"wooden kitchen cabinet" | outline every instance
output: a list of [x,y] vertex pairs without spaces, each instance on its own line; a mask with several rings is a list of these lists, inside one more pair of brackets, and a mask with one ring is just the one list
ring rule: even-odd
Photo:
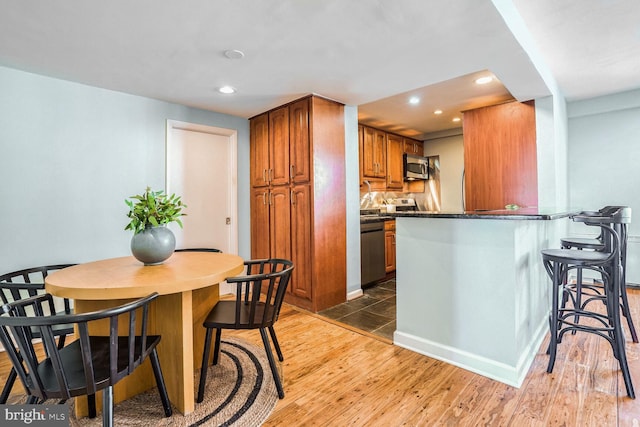
[[387,163],[386,150],[387,142],[386,133],[377,129],[364,126],[363,129],[362,152],[362,171],[364,179],[386,180],[386,169]]
[[286,106],[273,111],[269,112],[269,169],[268,176],[271,185],[285,185],[289,183],[290,177],[290,171],[289,118],[289,110]]
[[538,202],[536,130],[534,101],[524,102],[510,102],[494,106],[465,111],[463,117],[464,162],[465,168],[465,210],[488,209],[504,209],[507,204],[516,204],[520,206],[537,206]]
[[296,266],[292,274],[291,283],[288,290],[297,297],[305,299],[312,300],[312,282],[310,265],[312,264],[311,256],[312,240],[311,205],[311,191],[309,185],[297,185],[291,189],[291,248],[292,258],[296,260]]
[[293,103],[288,106],[289,114],[289,129],[290,173],[291,181],[296,184],[301,183],[308,183],[310,180],[310,157],[309,112],[309,99],[303,99]]
[[396,239],[395,224],[395,220],[391,220],[389,221],[385,221],[385,270],[387,274],[396,270]]
[[311,262],[311,220],[310,189],[309,185],[299,185],[290,189],[288,186],[276,186],[271,189],[265,188],[253,188],[252,193],[251,226],[252,240],[251,255],[252,259],[259,259],[272,257],[297,260],[287,292],[302,298],[311,299],[311,280],[309,266]]
[[296,183],[310,182],[310,166],[309,113],[309,99],[302,100],[257,116],[252,119],[250,123],[251,158],[250,177],[252,187],[274,185],[287,185],[291,182]]
[[404,153],[422,156],[424,155],[423,142],[379,130],[359,123],[358,129],[359,145],[360,186],[362,190],[367,191],[369,187],[365,187],[364,180],[368,181],[373,191],[424,192],[424,181],[404,182],[404,170],[403,157]]
[[289,180],[289,116],[287,108],[282,108],[253,118],[250,122],[250,179],[252,187],[257,187],[288,184]]
[[274,186],[270,191],[270,216],[269,227],[270,257],[276,258],[291,259],[291,245],[290,241],[291,223],[290,194],[290,190],[288,186]]
[[271,205],[270,200],[270,190],[265,187],[257,187],[251,189],[251,207],[250,211],[251,215],[251,237],[252,241],[251,250],[251,259],[258,259],[269,258],[270,254],[270,209]]
[[[293,260],[294,268],[285,299],[289,303],[313,311],[319,311],[346,301],[346,217],[335,213],[346,211],[344,149],[344,105],[316,96],[309,96],[250,119],[250,129],[260,132],[257,136],[251,135],[252,194],[251,201],[251,255],[257,258],[280,257]],[[280,153],[283,159],[270,161],[267,185],[259,181],[258,159],[252,157],[263,153],[259,149],[265,134],[263,121],[266,113],[268,119],[267,145],[271,146],[270,157]],[[288,146],[284,156],[281,146]]]
[[424,146],[422,141],[419,141],[408,138],[403,138],[403,149],[404,153],[421,156],[424,156]]
[[387,134],[387,173],[386,186],[388,190],[402,190],[404,181],[403,176],[403,158],[404,142],[402,137],[392,134]]
[[267,175],[270,167],[269,162],[269,113],[265,113],[253,118],[250,122],[250,180],[252,187],[261,187],[269,185],[269,180]]

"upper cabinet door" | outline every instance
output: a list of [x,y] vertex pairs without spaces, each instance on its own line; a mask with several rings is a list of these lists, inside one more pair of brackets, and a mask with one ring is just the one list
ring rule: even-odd
[[387,135],[385,132],[378,130],[374,130],[374,156],[376,160],[377,164],[377,170],[376,177],[386,178],[387,164]]
[[309,123],[310,119],[309,112],[309,99],[304,99],[289,105],[289,127],[290,149],[290,176],[293,183],[305,183],[310,181],[310,152]]
[[393,189],[402,190],[403,186],[403,138],[393,134],[388,134],[387,139],[387,177],[386,181],[387,189]]
[[269,153],[270,161],[269,180],[272,185],[283,185],[289,183],[290,170],[289,129],[289,108],[283,107],[269,112],[269,136],[270,148]]
[[423,156],[424,154],[423,142],[407,138],[404,138],[404,152],[408,154]]
[[362,175],[366,178],[376,178],[377,164],[375,156],[374,144],[375,138],[375,130],[367,127],[363,127],[362,146],[361,158],[362,164]]
[[253,187],[262,187],[268,185],[269,178],[268,176],[270,167],[269,164],[269,121],[268,114],[266,113],[251,119],[250,124],[250,182]]
[[365,127],[363,129],[362,152],[362,173],[364,178],[386,178],[386,140],[387,136],[385,132],[372,128]]

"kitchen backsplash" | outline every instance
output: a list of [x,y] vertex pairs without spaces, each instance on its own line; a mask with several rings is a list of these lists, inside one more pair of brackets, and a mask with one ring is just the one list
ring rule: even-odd
[[440,211],[440,168],[438,156],[429,157],[429,180],[425,181],[425,192],[415,193],[385,192],[375,192],[368,193],[366,190],[360,193],[360,209],[381,208],[388,204],[393,204],[396,198],[415,198],[419,210],[434,211]]

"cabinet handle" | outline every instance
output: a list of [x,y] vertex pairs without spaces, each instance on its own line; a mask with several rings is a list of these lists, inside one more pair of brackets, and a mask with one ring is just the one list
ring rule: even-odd
[[269,169],[269,181],[272,182],[273,180],[273,169]]
[[396,243],[396,236],[395,234],[396,233],[392,234],[393,238],[392,240],[392,244],[395,245]]
[[291,164],[293,165],[290,165],[290,175],[291,179],[293,179],[295,171],[295,165]]
[[267,194],[265,191],[263,194],[263,205],[267,205]]
[[291,203],[292,205],[296,203],[295,198],[295,194],[293,190],[291,190],[290,193],[290,197]]
[[267,170],[265,169],[263,169],[263,180],[264,182],[268,182],[267,178],[266,174],[267,176]]

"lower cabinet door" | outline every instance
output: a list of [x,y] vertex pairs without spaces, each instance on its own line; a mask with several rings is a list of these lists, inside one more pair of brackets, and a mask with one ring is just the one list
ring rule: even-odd
[[311,249],[312,245],[311,238],[311,210],[310,185],[296,185],[291,191],[291,244],[292,260],[294,263],[294,268],[289,289],[292,294],[298,297],[307,299],[311,301],[312,297],[311,270]]
[[290,205],[290,193],[289,186],[276,186],[271,189],[270,208],[270,252],[272,258],[292,259],[291,255],[290,232],[291,234]]
[[251,192],[251,203],[250,207],[251,215],[251,259],[262,259],[270,257],[270,206],[269,201],[270,195],[268,187],[262,187],[258,188],[253,188]]
[[395,235],[395,231],[390,231],[386,230],[385,233],[385,270],[387,273],[392,272],[396,270],[396,252]]

